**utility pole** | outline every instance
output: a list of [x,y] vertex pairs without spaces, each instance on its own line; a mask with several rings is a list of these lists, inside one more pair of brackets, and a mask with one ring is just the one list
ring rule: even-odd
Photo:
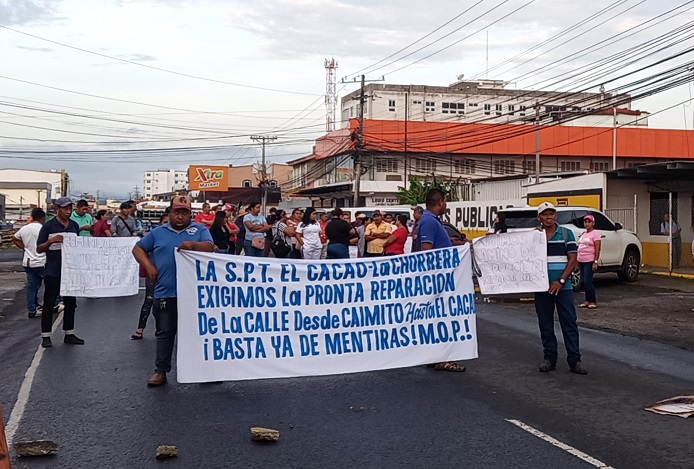
[[139,187],[136,185],[134,188],[134,190],[133,195],[136,200],[140,198],[140,194]]
[[617,139],[617,109],[615,105],[613,108],[613,137],[612,160],[612,169],[615,170],[616,168],[616,161]]
[[540,184],[540,102],[535,100],[535,184]]
[[[365,75],[361,75],[360,80],[359,112],[358,121],[357,138],[354,156],[354,167],[353,178],[354,182],[353,187],[353,207],[359,206],[360,190],[360,184],[362,172],[361,153],[363,146],[363,132],[364,110],[367,97],[365,93],[365,84],[367,81]],[[372,80],[368,80],[368,82],[384,81],[385,79],[383,75],[380,79]],[[356,77],[352,81],[357,81]],[[345,83],[344,78],[341,83]]]
[[267,189],[268,179],[266,167],[266,154],[265,150],[267,142],[276,140],[278,138],[275,136],[267,136],[264,135],[260,136],[251,136],[251,140],[260,142],[262,150],[261,157],[261,179],[260,183],[261,193],[261,208],[263,216],[267,215],[266,211],[267,199]]

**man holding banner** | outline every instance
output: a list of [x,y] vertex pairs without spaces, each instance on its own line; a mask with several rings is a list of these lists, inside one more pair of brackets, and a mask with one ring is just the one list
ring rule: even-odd
[[539,367],[539,372],[549,372],[555,370],[558,354],[557,340],[554,331],[554,311],[556,307],[567,352],[567,360],[571,372],[582,375],[587,374],[587,370],[583,367],[579,350],[579,334],[572,286],[570,276],[577,266],[577,245],[573,232],[556,224],[556,208],[549,202],[543,202],[538,208],[538,218],[541,223],[540,230],[544,231],[547,241],[547,263],[550,286],[547,292],[535,292],[535,306],[544,352],[544,360]]
[[[448,248],[454,246],[439,217],[446,211],[446,201],[445,194],[440,189],[430,189],[426,195],[426,209],[419,220],[418,227],[418,232],[419,250],[424,251],[433,249]],[[442,362],[428,365],[438,371],[463,372],[467,369],[454,362]]]
[[[155,372],[147,383],[149,387],[165,385],[167,381],[167,374],[171,369],[171,363],[178,322],[178,314],[176,269],[174,253],[176,249],[207,252],[213,252],[214,246],[209,230],[203,225],[191,221],[192,207],[190,200],[185,196],[176,196],[172,200],[168,223],[157,229],[151,231],[133,247],[133,254],[138,263],[146,269],[148,278],[155,285],[153,314],[155,318],[157,343],[156,349]],[[149,257],[153,255],[154,261]]]

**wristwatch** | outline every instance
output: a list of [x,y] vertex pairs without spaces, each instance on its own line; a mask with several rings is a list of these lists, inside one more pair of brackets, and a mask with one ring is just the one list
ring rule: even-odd
[[598,264],[598,260],[594,260],[594,263],[597,264]]
[[564,285],[566,281],[562,278],[561,277],[558,281],[563,285]]

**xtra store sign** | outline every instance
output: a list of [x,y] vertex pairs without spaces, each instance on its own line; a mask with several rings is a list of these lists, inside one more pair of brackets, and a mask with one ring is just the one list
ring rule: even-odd
[[190,190],[205,190],[209,189],[220,190],[227,190],[228,186],[228,172],[229,168],[226,166],[189,166],[188,174]]

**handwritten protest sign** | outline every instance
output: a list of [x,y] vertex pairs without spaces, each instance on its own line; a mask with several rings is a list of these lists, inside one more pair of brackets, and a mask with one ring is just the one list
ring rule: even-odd
[[339,374],[410,366],[452,360],[477,358],[476,315],[469,246],[372,259],[347,259],[326,261],[262,259],[186,251],[176,252],[178,300],[178,381],[197,382]]
[[486,294],[501,294],[546,291],[549,287],[547,265],[547,258],[546,237],[543,231],[534,230],[510,233],[506,233],[484,236],[473,240],[474,255],[481,272],[478,281],[481,293]]
[[132,254],[132,250],[138,239],[134,237],[110,238],[72,236],[63,238],[62,247],[61,295],[79,297],[115,297],[137,295],[139,286],[138,265]]

